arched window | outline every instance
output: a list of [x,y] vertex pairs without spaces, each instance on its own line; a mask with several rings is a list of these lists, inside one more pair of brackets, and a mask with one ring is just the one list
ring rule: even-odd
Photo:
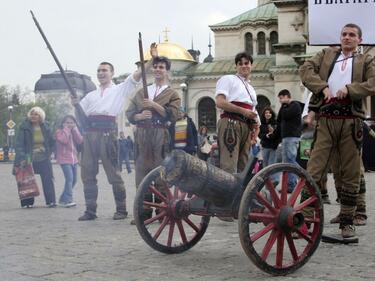
[[251,33],[249,32],[245,34],[245,52],[246,52],[251,55],[253,55],[253,37]]
[[256,108],[258,112],[259,115],[261,115],[265,107],[270,106],[271,106],[271,104],[269,100],[266,96],[260,95],[258,95],[257,98],[257,104]]
[[214,100],[208,97],[206,97],[201,99],[198,105],[198,123],[199,127],[203,126],[207,127],[209,132],[213,133],[216,132],[216,106]]
[[270,52],[271,54],[275,54],[275,47],[274,49],[273,45],[278,43],[278,33],[276,31],[272,31],[270,34]]
[[263,32],[259,32],[257,36],[258,50],[258,55],[264,55],[266,54],[266,50],[265,33]]

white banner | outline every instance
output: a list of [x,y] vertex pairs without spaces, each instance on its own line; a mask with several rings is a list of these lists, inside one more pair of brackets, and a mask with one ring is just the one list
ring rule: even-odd
[[361,27],[363,34],[363,40],[362,44],[367,45],[375,45],[375,0],[308,0],[309,26],[309,45],[329,45],[340,44],[340,34],[343,26],[348,23],[353,23],[358,25]]

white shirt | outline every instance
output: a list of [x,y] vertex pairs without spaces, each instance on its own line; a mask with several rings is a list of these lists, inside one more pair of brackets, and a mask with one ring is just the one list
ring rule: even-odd
[[312,96],[312,92],[310,91],[306,88],[305,90],[305,94],[307,90],[308,94],[306,98],[305,97],[305,102],[303,110],[301,117],[302,119],[308,115],[309,109],[309,103]]
[[159,95],[167,88],[168,88],[168,85],[159,86],[154,83],[147,87],[148,91],[149,100],[153,100]]
[[124,104],[126,99],[135,89],[139,83],[134,80],[133,75],[129,75],[124,82],[117,85],[113,84],[102,92],[102,90],[100,87],[96,90],[89,93],[80,101],[80,104],[87,116],[94,115],[98,115],[117,116],[124,108]]
[[225,75],[219,79],[216,85],[216,90],[215,97],[221,94],[225,96],[227,101],[230,102],[236,101],[246,103],[252,105],[253,107],[252,111],[256,113],[258,122],[259,122],[259,116],[256,110],[257,100],[255,89],[250,85],[249,81],[238,75]]
[[331,73],[328,80],[328,86],[334,98],[336,95],[337,91],[343,88],[348,84],[352,84],[352,66],[353,58],[351,54],[349,58],[345,59],[345,57],[342,52],[337,60]]

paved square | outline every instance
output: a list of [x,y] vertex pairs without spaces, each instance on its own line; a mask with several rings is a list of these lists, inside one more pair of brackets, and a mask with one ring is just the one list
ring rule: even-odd
[[[368,212],[368,225],[358,228],[360,244],[347,246],[321,243],[317,251],[307,264],[291,275],[274,278],[256,268],[247,257],[241,247],[238,236],[237,223],[227,223],[212,219],[206,233],[200,242],[189,251],[176,255],[167,255],[152,250],[140,237],[135,226],[129,225],[131,218],[121,221],[113,221],[114,203],[111,187],[107,182],[102,167],[99,176],[98,220],[80,223],[77,219],[84,211],[84,202],[82,184],[80,179],[74,191],[74,197],[78,207],[68,209],[62,208],[45,208],[43,195],[37,198],[35,203],[36,207],[31,209],[20,209],[15,180],[11,173],[11,164],[0,164],[0,281],[40,281],[65,280],[72,281],[85,280],[89,281],[100,280],[104,281],[157,280],[202,280],[206,281],[235,280],[375,280],[375,227],[373,202],[375,198],[375,173],[366,173]],[[337,225],[329,225],[328,220],[337,214],[339,205],[325,205],[325,233],[338,233]],[[128,198],[128,208],[131,216],[133,201],[135,194],[134,173],[128,175],[124,172]],[[57,198],[61,193],[64,181],[60,166],[54,165]],[[330,175],[329,180],[329,190],[331,199],[335,199],[332,180]]]

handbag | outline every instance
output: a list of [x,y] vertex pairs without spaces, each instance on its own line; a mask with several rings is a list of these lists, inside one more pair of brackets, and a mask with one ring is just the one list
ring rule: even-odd
[[39,190],[35,177],[33,169],[32,164],[28,164],[24,167],[15,167],[15,174],[18,190],[18,192],[20,200],[31,198],[38,196],[40,195]]
[[200,147],[200,151],[204,154],[209,154],[211,150],[212,145],[208,143],[210,142],[206,141],[205,141],[203,145]]

